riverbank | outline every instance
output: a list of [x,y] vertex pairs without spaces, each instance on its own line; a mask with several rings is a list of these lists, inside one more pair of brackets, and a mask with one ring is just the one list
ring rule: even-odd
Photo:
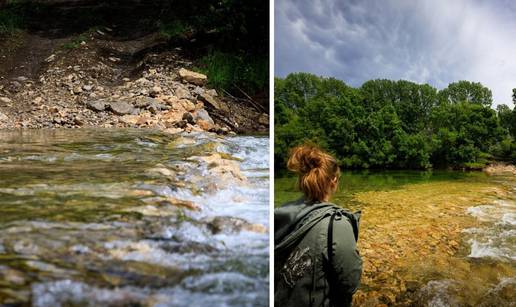
[[267,133],[269,124],[269,117],[265,110],[251,98],[241,99],[219,92],[206,85],[210,77],[194,72],[196,64],[185,55],[189,53],[188,46],[171,46],[158,32],[127,38],[109,27],[91,28],[82,34],[55,37],[48,33],[37,32],[33,33],[20,32],[0,43],[0,49],[9,51],[0,53],[0,129],[37,128],[122,127],[161,129],[174,132],[185,131],[208,131],[220,134],[237,133]]

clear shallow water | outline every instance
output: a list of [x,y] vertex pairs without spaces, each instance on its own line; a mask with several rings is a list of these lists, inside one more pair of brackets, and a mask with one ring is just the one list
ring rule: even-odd
[[[188,306],[208,304],[223,306],[265,306],[268,301],[268,139],[259,137],[238,137],[222,138],[205,134],[174,136],[146,130],[94,130],[53,130],[0,132],[0,303],[31,304],[36,306],[133,304],[151,306]],[[207,159],[217,153],[219,158]]]
[[[387,171],[383,172],[346,172],[342,174],[339,190],[333,200],[337,203],[354,210],[363,209],[362,223],[367,223],[368,219],[374,218],[378,225],[391,222],[389,212],[383,212],[386,217],[371,216],[370,204],[357,201],[354,196],[365,192],[380,192],[368,194],[372,199],[383,191],[400,191],[396,195],[406,195],[395,199],[404,203],[405,207],[395,209],[405,213],[407,218],[400,221],[401,225],[416,213],[423,214],[417,210],[418,206],[428,206],[425,196],[434,196],[443,203],[434,205],[446,212],[446,204],[454,204],[453,199],[445,197],[442,187],[454,187],[457,183],[464,189],[464,193],[455,194],[451,197],[469,197],[476,199],[459,211],[458,215],[473,218],[474,227],[466,226],[461,228],[457,219],[453,221],[460,230],[460,245],[455,253],[446,255],[442,262],[430,263],[428,257],[422,257],[420,268],[409,267],[403,272],[412,285],[410,290],[400,298],[409,297],[414,306],[516,306],[516,220],[516,178],[509,176],[487,176],[482,173],[472,172],[439,171],[435,172],[400,171]],[[296,178],[280,178],[275,180],[275,205],[277,206],[301,196],[295,189]],[[470,184],[480,184],[490,190],[504,191],[504,193],[485,193],[474,195],[467,189]],[[421,223],[428,223],[430,217],[435,219],[436,215],[429,217],[418,215]],[[374,238],[362,238],[359,244],[367,241],[376,242]],[[391,265],[383,269],[387,270],[395,270],[400,268]],[[389,239],[386,244],[394,246],[399,243]],[[386,289],[391,285],[379,284],[379,289]],[[416,236],[402,240],[418,240]],[[402,256],[399,261],[402,265],[406,261]],[[425,188],[418,191],[419,184],[423,184]],[[389,263],[396,264],[396,260]]]

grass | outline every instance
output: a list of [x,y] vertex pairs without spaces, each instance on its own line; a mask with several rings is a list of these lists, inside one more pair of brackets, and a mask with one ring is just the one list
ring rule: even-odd
[[196,70],[208,76],[208,82],[211,87],[217,89],[234,90],[237,86],[250,94],[252,94],[267,88],[269,71],[268,59],[266,56],[260,57],[244,56],[220,52],[213,52],[199,59]]
[[86,40],[88,38],[84,35],[82,34],[78,36],[73,38],[68,42],[63,44],[62,48],[63,47],[65,49],[76,49],[80,47],[81,42]]
[[79,48],[82,42],[88,40],[90,35],[99,29],[101,28],[97,26],[93,27],[92,27],[85,32],[79,35],[74,37],[69,41],[63,44],[62,47],[65,49],[75,49]]

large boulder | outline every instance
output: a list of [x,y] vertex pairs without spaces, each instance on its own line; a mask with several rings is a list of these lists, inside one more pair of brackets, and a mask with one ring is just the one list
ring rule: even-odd
[[212,125],[214,125],[214,121],[213,120],[205,109],[199,109],[201,110],[196,110],[193,115],[195,121],[202,120],[207,122],[211,124]]
[[207,83],[207,76],[203,74],[195,72],[182,68],[181,68],[178,73],[180,77],[183,81],[197,85],[202,86]]
[[105,110],[107,106],[106,102],[98,100],[94,101],[88,101],[86,104],[87,108],[97,112],[103,111]]
[[134,108],[131,104],[121,101],[118,101],[114,102],[110,102],[109,105],[110,110],[114,113],[118,115],[123,115],[132,114],[134,110]]
[[204,92],[204,93],[198,96],[199,100],[200,100],[205,103],[212,108],[218,110],[228,113],[230,112],[230,111],[227,105],[223,102],[212,96],[206,92]]

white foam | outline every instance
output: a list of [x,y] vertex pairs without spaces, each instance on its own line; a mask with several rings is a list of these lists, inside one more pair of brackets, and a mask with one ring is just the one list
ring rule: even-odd
[[506,213],[502,215],[501,223],[506,225],[515,226],[516,224],[516,213]]
[[458,287],[458,283],[453,280],[435,280],[429,282],[418,292],[419,300],[425,302],[427,306],[436,307],[443,307],[456,306],[458,302],[456,301],[454,293]]
[[487,221],[491,219],[490,215],[492,212],[496,207],[491,205],[480,205],[482,206],[469,207],[466,211],[466,212],[482,221]]
[[471,246],[471,251],[468,257],[475,258],[491,258],[501,260],[511,259],[512,260],[516,260],[516,256],[511,249],[504,247],[497,247],[495,242],[491,239],[487,240],[487,242],[480,242],[472,238],[469,242]]
[[475,217],[482,222],[481,227],[466,229],[462,232],[470,234],[469,242],[471,249],[469,257],[474,258],[490,258],[504,261],[511,260],[516,260],[516,246],[515,242],[516,234],[516,203],[512,200],[496,200],[490,205],[484,205],[467,208],[467,213]]
[[32,288],[32,303],[34,307],[45,306],[65,306],[71,303],[80,304],[87,306],[122,304],[136,303],[145,300],[145,295],[144,291],[133,288],[124,288],[111,290],[92,287],[86,284],[69,280],[62,280],[60,281],[35,284]]

